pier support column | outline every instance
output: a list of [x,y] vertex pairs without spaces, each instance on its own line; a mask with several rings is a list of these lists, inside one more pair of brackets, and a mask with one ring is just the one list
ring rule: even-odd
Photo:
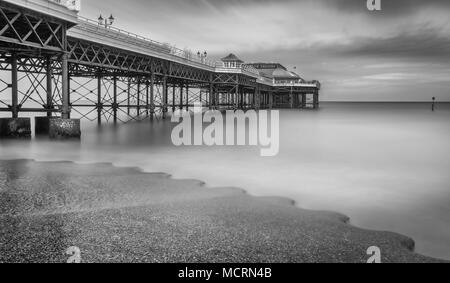
[[259,110],[260,106],[260,91],[259,87],[257,87],[255,88],[254,99],[254,108],[255,110]]
[[269,98],[269,106],[268,104],[269,109],[272,109],[273,107],[274,94],[271,92],[269,94],[268,100]]
[[101,125],[102,122],[101,119],[103,105],[102,104],[102,76],[99,74],[97,78],[97,107],[97,121],[98,125]]
[[203,92],[200,88],[199,99],[200,101],[199,102],[202,107],[203,105],[203,100],[202,102],[203,96]]
[[68,54],[64,53],[61,59],[62,67],[62,117],[64,119],[69,119],[70,117],[70,104],[69,91],[70,93],[69,77],[68,58]]
[[211,111],[214,107],[214,96],[213,85],[211,82],[209,85],[209,108]]
[[117,77],[118,76],[114,75],[113,80],[113,120],[114,124],[117,124],[117,113],[118,109],[117,98]]
[[289,98],[290,108],[293,109],[294,107],[294,96],[292,90],[290,94],[289,93]]
[[149,115],[149,106],[150,108],[149,101],[149,81],[147,77],[145,82],[146,88],[146,116],[148,119]]
[[258,107],[258,109],[261,109],[263,107],[262,104],[263,95],[260,89],[259,92],[258,92],[256,97],[257,101],[256,99],[256,104]]
[[45,70],[46,74],[46,103],[44,106],[47,111],[46,113],[46,117],[35,117],[35,135],[40,136],[49,135],[50,119],[57,118],[52,116],[52,111],[54,110],[53,99],[53,89],[52,80],[53,72],[51,64],[51,58],[47,56],[46,62],[46,66]]
[[130,113],[131,99],[130,100],[131,84],[131,78],[128,78],[127,89],[127,114],[129,117]]
[[46,101],[47,117],[52,117],[52,111],[54,107],[53,104],[53,94],[52,79],[53,73],[51,63],[51,59],[52,58],[48,57],[46,63]]
[[137,88],[137,116],[139,119],[141,112],[141,106],[140,108],[141,104],[141,79],[142,78],[138,77]]
[[155,77],[153,73],[152,74],[150,80],[150,119],[153,120],[155,113],[154,95],[154,85]]
[[186,111],[189,111],[189,84],[186,84]]
[[11,96],[12,102],[11,108],[12,114],[12,118],[14,119],[18,118],[19,111],[18,98],[18,65],[17,60],[18,62],[17,55],[13,52],[11,59],[11,90],[12,98]]
[[163,81],[163,101],[162,105],[163,119],[166,119],[166,116],[168,108],[167,109],[168,103],[168,89],[167,80],[167,76],[164,76]]
[[223,103],[226,109],[227,108],[228,108],[230,104],[230,95],[231,94],[227,93],[223,96]]
[[227,94],[228,93],[224,92],[217,91],[214,87],[213,92],[213,101],[214,99],[213,105],[214,109],[218,110],[222,105],[223,99],[224,96],[225,98]]
[[211,110],[215,108],[214,86],[213,81],[214,83],[214,75],[215,74],[211,73],[209,79],[209,109]]
[[225,93],[225,94],[222,99],[222,104],[226,105],[225,106],[225,108],[228,108],[230,104],[230,95],[229,93]]
[[174,82],[172,92],[172,112],[174,113],[176,110],[176,85]]
[[150,107],[149,102],[149,81],[147,77],[145,82],[146,92],[146,118],[150,117],[149,116],[149,105]]
[[220,106],[220,101],[221,103],[220,98],[222,94],[222,98],[225,94],[224,92],[217,91],[215,88],[214,90],[214,105],[215,109],[217,109],[218,110]]
[[316,91],[313,95],[313,107],[314,109],[318,109],[319,107],[319,95]]
[[68,109],[69,109],[68,114],[68,119],[71,119],[72,106],[71,99],[71,92],[72,94],[71,85],[71,79],[70,72],[68,72],[67,78],[68,76],[67,83],[67,93]]
[[239,109],[239,98],[240,94],[239,79],[239,75],[236,75],[235,78],[235,89],[236,87],[235,96],[235,109]]
[[179,109],[182,110],[183,110],[184,106],[183,108],[183,84],[180,84],[180,99],[179,104],[180,102]]
[[235,97],[234,105],[235,103],[235,109],[239,109],[239,87],[240,86],[236,85],[236,89],[234,99]]
[[244,109],[247,109],[249,107],[250,99],[250,95],[248,91],[246,90],[244,93]]
[[302,98],[302,102],[301,104],[303,109],[307,108],[306,107],[306,103],[307,95],[303,93],[301,96]]
[[225,104],[225,108],[227,108],[228,110],[230,103],[230,95],[231,94],[227,93],[224,95],[223,102]]
[[61,60],[62,84],[62,114],[60,118],[49,119],[49,135],[51,139],[67,139],[74,138],[79,139],[81,136],[80,123],[80,119],[70,119],[70,91],[68,57],[67,53],[65,53],[61,56]]

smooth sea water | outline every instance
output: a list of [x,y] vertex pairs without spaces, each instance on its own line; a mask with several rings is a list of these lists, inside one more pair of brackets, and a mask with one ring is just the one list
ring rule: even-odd
[[431,112],[431,104],[414,104],[324,103],[319,111],[282,110],[280,114],[280,154],[275,157],[260,157],[259,148],[226,146],[222,147],[174,147],[170,140],[172,126],[170,121],[145,122],[114,126],[105,124],[102,128],[86,123],[82,124],[83,136],[81,142],[52,142],[44,140],[22,141],[0,141],[0,159],[33,159],[41,161],[53,161],[68,160],[83,163],[110,162],[118,166],[133,166],[149,172],[166,172],[177,178],[203,180],[210,186],[237,186],[256,196],[280,196],[294,199],[299,207],[310,209],[335,211],[350,216],[352,224],[363,228],[396,232],[412,237],[416,242],[416,251],[422,254],[450,260],[450,104],[439,104],[436,112]]

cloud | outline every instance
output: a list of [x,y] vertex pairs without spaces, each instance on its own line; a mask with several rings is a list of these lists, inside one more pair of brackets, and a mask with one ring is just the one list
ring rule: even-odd
[[352,13],[356,12],[363,13],[369,16],[383,16],[396,17],[418,12],[421,10],[430,8],[443,9],[450,11],[450,1],[446,0],[381,0],[382,6],[382,11],[376,12],[372,12],[367,9],[366,0],[319,0],[324,4],[339,10],[339,11]]
[[385,73],[363,76],[362,78],[366,80],[385,81],[401,81],[405,82],[428,83],[437,83],[444,82],[449,83],[450,79],[447,73],[434,73],[422,72],[420,73],[408,72],[398,73]]
[[[450,0],[381,0],[383,11],[370,13],[366,8],[366,0],[156,0],[109,0],[106,12],[104,0],[90,0],[83,3],[82,15],[95,19],[100,12],[106,14],[113,13],[117,20],[116,26],[156,40],[173,44],[182,49],[186,47],[192,50],[207,50],[213,60],[232,52],[249,61],[264,61],[279,62],[290,68],[296,66],[301,75],[308,79],[318,79],[324,82],[323,97],[335,100],[342,98],[358,100],[360,93],[362,100],[369,99],[371,95],[387,98],[420,100],[424,94],[424,85],[437,96],[441,95],[450,101],[448,77],[450,66]],[[424,80],[415,79],[420,73],[426,73],[427,81],[438,78],[434,85],[424,84]]]
[[444,37],[439,30],[431,28],[421,29],[420,28],[412,32],[398,34],[394,36],[377,38],[373,37],[358,37],[351,39],[349,44],[334,46],[326,46],[323,48],[332,53],[331,49],[335,49],[338,54],[350,56],[365,56],[391,58],[409,58],[413,61],[423,59],[433,59],[437,60],[446,59],[450,59],[450,36]]

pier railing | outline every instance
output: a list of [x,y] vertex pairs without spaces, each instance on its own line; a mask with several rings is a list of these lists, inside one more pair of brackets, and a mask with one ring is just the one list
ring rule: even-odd
[[134,33],[121,29],[111,26],[106,27],[93,20],[79,16],[80,23],[87,25],[98,30],[101,30],[108,33],[112,38],[126,41],[131,41],[136,44],[140,46],[144,47],[156,52],[165,54],[193,62],[211,67],[215,67],[216,63],[203,58],[198,57],[195,53],[188,49],[183,50],[176,47],[167,43],[162,43]]
[[275,79],[271,78],[264,76],[260,76],[260,80],[266,84],[274,85],[272,84],[274,84],[274,80]]
[[[283,87],[312,87],[321,88],[319,81],[313,81],[309,82],[301,81],[294,83],[287,83],[277,82],[272,78],[264,77],[256,68],[251,65],[243,64],[239,64],[232,66],[227,66],[222,62],[211,61],[187,49],[183,50],[169,44],[156,41],[146,37],[111,26],[106,27],[93,20],[79,16],[78,15],[79,28],[83,29],[86,31],[100,31],[106,33],[112,39],[130,43],[158,53],[176,57],[176,58],[185,60],[210,67],[215,68],[216,72],[222,72],[241,73],[258,79],[258,81],[264,84]],[[63,5],[60,0],[52,0],[52,2],[56,2]]]
[[79,12],[81,5],[81,0],[69,0],[71,1],[65,0],[48,0],[49,2],[53,2],[60,5],[65,7],[70,10],[73,10]]
[[62,0],[48,0],[49,2],[53,2],[61,5],[66,6],[63,2]]
[[216,70],[221,71],[233,72],[237,73],[241,73],[254,77],[259,78],[260,74],[258,70],[252,66],[250,65],[243,64],[239,64],[231,66],[227,66],[224,62],[219,61],[215,63]]
[[320,89],[321,87],[320,83],[317,81],[298,81],[300,82],[290,83],[286,83],[274,82],[274,86],[283,87],[314,87]]

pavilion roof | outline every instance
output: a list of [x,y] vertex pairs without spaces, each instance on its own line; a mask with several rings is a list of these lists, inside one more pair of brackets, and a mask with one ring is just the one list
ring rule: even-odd
[[243,61],[237,57],[237,56],[232,53],[229,54],[229,55],[221,59],[221,61],[226,62],[237,62],[244,63],[244,61]]

